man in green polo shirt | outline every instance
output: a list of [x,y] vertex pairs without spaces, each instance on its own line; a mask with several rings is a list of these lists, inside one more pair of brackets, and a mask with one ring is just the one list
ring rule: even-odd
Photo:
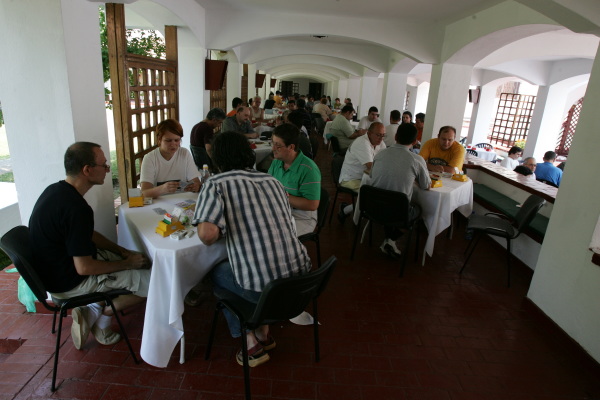
[[300,151],[298,147],[300,132],[296,126],[286,123],[275,128],[272,135],[272,147],[274,160],[269,169],[269,174],[276,178],[285,188],[292,210],[292,214],[296,223],[297,236],[312,232],[317,224],[317,209],[319,205],[321,186],[321,174],[317,165]]

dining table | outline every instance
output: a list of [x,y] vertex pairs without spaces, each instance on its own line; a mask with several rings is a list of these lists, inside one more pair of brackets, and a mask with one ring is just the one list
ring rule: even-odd
[[[473,210],[473,181],[469,178],[464,182],[455,180],[451,178],[451,174],[445,174],[440,177],[443,186],[424,190],[415,183],[411,201],[419,205],[422,211],[421,217],[427,229],[428,234],[423,253],[422,262],[423,266],[425,263],[426,255],[433,256],[436,236],[452,225],[452,215],[455,210],[459,211],[464,217],[469,217]],[[360,195],[356,201],[353,219],[354,223],[358,225],[360,217]],[[366,184],[370,184],[371,180],[370,176],[365,173],[361,181],[361,185]]]
[[119,206],[118,241],[120,246],[143,253],[152,260],[151,275],[145,313],[140,354],[144,361],[156,367],[166,367],[177,344],[181,340],[180,363],[184,363],[184,350],[185,346],[183,321],[184,299],[188,292],[217,264],[227,258],[227,253],[224,238],[211,246],[204,245],[197,236],[195,229],[191,229],[187,237],[177,240],[169,236],[164,237],[155,232],[159,222],[164,219],[164,214],[173,212],[177,204],[185,201],[196,200],[197,193],[184,192],[176,194],[160,196],[151,203],[142,207],[129,207],[129,202]]
[[258,165],[262,161],[270,154],[272,153],[272,148],[270,140],[256,139],[249,139],[249,141],[255,145],[254,151],[256,156],[256,164]]
[[477,157],[482,159],[486,161],[490,161],[492,162],[496,160],[497,156],[498,156],[496,152],[492,150],[487,150],[483,148],[476,147],[472,145],[467,145],[467,148],[470,149],[475,150],[477,153]]

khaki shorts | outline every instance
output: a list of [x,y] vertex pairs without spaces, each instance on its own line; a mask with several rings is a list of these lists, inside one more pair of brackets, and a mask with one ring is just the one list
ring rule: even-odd
[[[94,292],[105,292],[116,289],[125,289],[130,290],[134,295],[147,298],[150,278],[150,270],[144,269],[133,269],[105,274],[88,276],[84,281],[70,291],[62,293],[52,293],[53,296],[58,299],[68,298]],[[113,261],[122,260],[120,256],[105,250],[98,250],[97,260]]]
[[361,185],[361,180],[360,179],[356,180],[344,181],[340,183],[340,186],[350,189],[358,193]]

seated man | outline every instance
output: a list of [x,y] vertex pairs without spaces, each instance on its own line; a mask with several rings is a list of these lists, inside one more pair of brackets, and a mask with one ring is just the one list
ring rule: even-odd
[[[405,193],[411,199],[415,181],[421,189],[428,190],[432,184],[429,175],[424,159],[410,151],[411,147],[417,136],[417,128],[411,123],[402,123],[397,130],[395,138],[396,143],[377,154],[374,159],[371,174],[371,182],[374,187]],[[398,228],[385,226],[385,239],[380,248],[383,252],[393,257],[400,257],[400,251],[397,246],[396,242],[402,234]],[[419,214],[418,206],[414,205],[411,208],[411,219],[416,218]]]
[[[193,223],[198,224],[198,236],[205,245],[210,246],[222,237],[226,240],[228,259],[213,268],[211,275],[214,285],[234,293],[253,303],[257,303],[263,289],[271,280],[304,274],[312,268],[305,246],[297,239],[288,195],[281,184],[273,177],[252,169],[255,157],[244,136],[235,132],[225,132],[217,135],[213,143],[213,161],[219,173],[208,179],[200,191]],[[249,366],[254,367],[270,360],[266,351],[277,346],[270,334],[268,324],[246,333]],[[232,337],[240,337],[240,326],[236,316],[223,309]],[[236,353],[236,361],[243,366],[242,350]]]
[[417,129],[417,136],[414,147],[417,146],[419,149],[421,144],[424,125],[425,115],[424,113],[417,113],[415,117],[415,126]]
[[386,135],[384,141],[388,148],[396,143],[395,138],[397,130],[400,124],[401,115],[399,110],[394,110],[390,112],[390,124],[386,128]]
[[535,158],[533,157],[526,157],[523,161],[522,167],[523,166],[524,166],[531,170],[533,178],[533,179],[537,178],[535,176],[535,172],[537,167],[537,163]]
[[269,169],[268,173],[274,177],[281,183],[288,194],[288,198],[296,224],[297,235],[300,236],[307,233],[313,232],[317,223],[317,210],[320,201],[321,179],[321,174],[318,166],[299,149],[300,132],[296,126],[287,123],[274,128],[272,139],[274,160]]
[[237,112],[238,108],[244,106],[242,98],[236,97],[232,100],[232,110],[229,111],[226,116],[228,117],[235,116],[235,115]]
[[[451,126],[443,126],[439,131],[437,138],[431,139],[424,143],[419,154],[427,161],[427,167],[429,171],[438,172],[447,172],[454,173],[461,170],[464,162],[464,158],[466,151],[461,144],[455,141],[456,129]],[[448,165],[446,166],[430,164],[429,160],[435,158],[439,158],[446,161]]]
[[225,132],[231,131],[238,132],[243,134],[249,139],[259,138],[259,134],[255,131],[251,124],[250,119],[250,109],[247,107],[239,107],[236,114],[233,116],[227,117],[224,122],[222,127],[222,131]]
[[[67,149],[64,158],[66,179],[48,186],[36,202],[29,221],[31,243],[35,244],[34,260],[36,271],[48,291],[58,300],[95,292],[104,292],[116,289],[129,289],[133,295],[120,296],[114,300],[115,309],[120,310],[143,301],[147,296],[150,277],[150,262],[144,255],[130,251],[114,243],[94,230],[94,212],[83,196],[95,185],[102,185],[110,167],[104,154],[99,145],[87,142],[76,142]],[[73,321],[71,335],[75,348],[81,349],[91,331],[99,343],[106,345],[114,344],[120,340],[120,335],[111,330],[112,309],[101,303],[72,309]]]
[[302,124],[305,128],[308,136],[312,130],[312,124],[313,126],[312,118],[310,114],[306,109],[306,103],[304,99],[300,99],[296,101],[296,110],[291,111],[289,115],[294,114],[299,114],[302,118]]
[[[385,134],[385,126],[380,122],[376,122],[371,124],[366,134],[354,141],[346,154],[340,175],[340,185],[358,192],[360,188],[362,179],[364,173],[370,174],[374,158],[380,151],[387,147],[383,141]],[[340,211],[337,218],[343,223],[345,219],[353,210],[353,206],[346,203],[341,203]]]
[[379,118],[378,108],[373,106],[369,108],[368,114],[359,121],[358,127],[357,129],[363,133],[366,133],[367,130],[372,123],[377,122],[382,122]]
[[328,121],[329,117],[332,113],[331,109],[327,106],[327,99],[324,95],[320,100],[320,102],[314,105],[313,108],[313,112],[315,113],[319,113],[324,121]]
[[[195,125],[192,129],[190,139],[190,145],[204,148],[207,154],[208,158],[205,160],[211,170],[212,170],[212,161],[210,160],[211,142],[214,136],[214,129],[220,126],[226,116],[223,110],[219,108],[214,108],[209,111],[204,120]],[[197,165],[198,168],[202,168],[202,165]]]
[[543,163],[538,163],[535,171],[537,181],[541,180],[553,185],[559,187],[562,177],[563,171],[557,167],[553,164],[556,159],[557,154],[553,151],[547,151],[543,157]]
[[520,147],[514,146],[509,150],[507,157],[503,159],[500,165],[505,168],[509,169],[510,170],[514,170],[518,165],[519,167],[519,160],[518,162],[519,157],[521,157],[523,151]]
[[354,108],[350,105],[345,105],[342,109],[339,115],[338,114],[331,124],[329,133],[337,138],[342,151],[346,150],[353,142],[357,138],[365,134],[366,132],[361,132],[355,129],[349,121],[351,120],[354,114]]

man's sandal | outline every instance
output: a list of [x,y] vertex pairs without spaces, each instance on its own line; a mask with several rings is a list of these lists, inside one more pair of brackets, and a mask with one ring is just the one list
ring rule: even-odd
[[[250,367],[255,367],[269,361],[270,357],[264,350],[261,344],[257,343],[255,346],[248,350],[248,363]],[[238,364],[243,366],[243,359],[242,350],[240,349],[236,355],[236,360]]]

